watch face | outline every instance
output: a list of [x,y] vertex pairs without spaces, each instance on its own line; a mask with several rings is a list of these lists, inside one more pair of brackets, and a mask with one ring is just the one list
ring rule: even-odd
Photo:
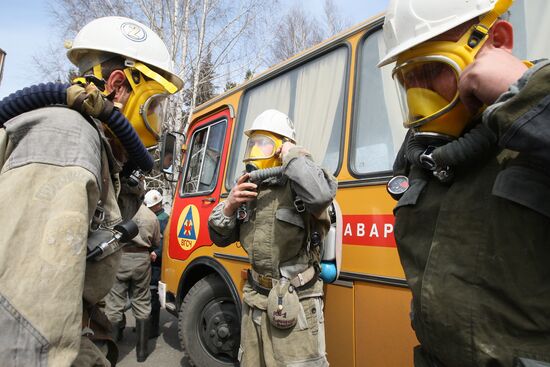
[[388,182],[387,187],[388,192],[393,195],[402,195],[409,187],[409,181],[407,177],[405,176],[400,175],[394,177]]

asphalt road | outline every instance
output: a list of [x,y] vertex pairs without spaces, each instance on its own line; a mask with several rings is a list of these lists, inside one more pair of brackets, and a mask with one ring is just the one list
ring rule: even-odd
[[131,310],[126,312],[127,325],[124,331],[123,338],[119,345],[119,361],[116,367],[127,367],[131,366],[148,367],[178,367],[182,366],[189,367],[189,365],[180,346],[177,330],[177,318],[167,312],[166,310],[162,309],[160,315],[160,329],[161,335],[153,339],[149,339],[149,356],[145,362],[139,363],[136,360],[136,353],[135,349],[137,336],[133,330],[135,326],[135,319],[132,314]]

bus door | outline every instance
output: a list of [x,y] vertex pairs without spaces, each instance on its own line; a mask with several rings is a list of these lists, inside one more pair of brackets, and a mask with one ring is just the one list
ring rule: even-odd
[[189,132],[186,160],[182,179],[177,193],[178,197],[174,202],[173,213],[180,213],[179,218],[175,218],[171,222],[169,248],[169,256],[174,259],[181,260],[186,260],[195,249],[202,246],[208,246],[212,244],[208,232],[208,218],[213,208],[219,201],[225,167],[222,163],[226,161],[232,120],[229,109],[227,108],[195,124]]

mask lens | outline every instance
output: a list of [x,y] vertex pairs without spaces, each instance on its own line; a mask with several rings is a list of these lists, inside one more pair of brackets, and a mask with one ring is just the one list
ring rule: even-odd
[[144,105],[141,113],[144,123],[148,130],[157,135],[164,121],[167,104],[168,100],[167,101],[168,94],[155,94],[148,98]]
[[273,139],[265,135],[257,134],[258,135],[253,135],[248,139],[245,154],[245,161],[270,158],[274,155],[276,145]]
[[393,75],[398,88],[400,102],[405,122],[405,127],[414,127],[419,126],[439,116],[447,111],[456,103],[458,95],[458,70],[453,65],[442,58],[435,60],[412,60],[395,68]]

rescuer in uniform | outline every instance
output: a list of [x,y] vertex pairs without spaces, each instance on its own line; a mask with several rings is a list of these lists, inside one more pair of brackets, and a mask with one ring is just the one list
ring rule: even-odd
[[[243,303],[239,357],[241,365],[245,367],[289,365],[295,363],[307,363],[312,366],[327,366],[323,318],[323,284],[319,277],[319,249],[323,236],[330,224],[328,218],[323,216],[336,194],[337,184],[333,176],[317,165],[305,149],[295,145],[295,132],[292,121],[284,114],[275,110],[266,110],[254,120],[250,129],[244,132],[248,137],[244,161],[249,172],[242,175],[230,192],[227,200],[217,205],[209,218],[209,231],[213,242],[219,246],[226,246],[239,240],[248,254],[251,267],[243,292]],[[255,169],[282,167],[282,174],[255,182],[248,181]]]
[[149,289],[151,280],[151,262],[150,253],[160,245],[160,226],[156,216],[144,203],[133,218],[139,229],[139,234],[131,240],[132,241],[121,249],[123,253],[114,284],[106,299],[105,313],[114,328],[115,341],[121,340],[124,327],[123,320],[124,308],[129,297],[136,322],[137,343],[136,348],[137,362],[144,362],[148,353],[147,346],[149,326],[149,317],[151,313],[151,294]]
[[395,236],[400,257],[413,297],[411,316],[414,330],[421,345],[415,349],[415,366],[463,367],[468,366],[548,366],[550,361],[550,246],[550,107],[550,66],[548,61],[524,62],[513,55],[513,26],[504,19],[512,0],[449,1],[395,0],[390,2],[384,28],[387,51],[379,66],[396,61],[393,73],[400,94],[406,127],[410,130],[394,165],[394,174],[408,176],[410,186],[400,198],[395,209]]
[[[15,117],[3,124],[0,130],[0,202],[4,204],[0,209],[0,336],[0,359],[5,366],[109,366],[116,363],[117,352],[109,349],[105,358],[104,345],[97,346],[90,339],[97,341],[110,333],[108,321],[95,305],[109,292],[114,280],[120,257],[120,250],[98,261],[100,252],[87,261],[87,247],[102,244],[115,235],[109,231],[123,219],[130,219],[140,205],[143,192],[138,167],[151,170],[153,161],[145,148],[156,144],[162,116],[161,111],[168,95],[182,88],[182,80],[172,72],[170,56],[162,40],[147,27],[128,18],[108,17],[94,20],[81,29],[68,52],[68,59],[78,67],[86,87],[76,85],[59,94],[51,93],[48,88],[66,87],[62,84],[33,86],[32,93],[12,94],[0,102],[0,115],[15,111]],[[57,98],[52,103],[59,106],[34,109],[27,106]],[[25,103],[12,103],[22,96],[27,96]],[[111,123],[107,116],[116,118],[107,129],[102,123]],[[109,246],[101,251],[115,251],[117,247]],[[106,232],[110,237],[94,242]],[[59,103],[73,108],[60,107]]]
[[[150,190],[145,194],[144,203],[157,217],[160,227],[160,245],[150,253],[151,261],[151,280],[150,284],[151,296],[151,312],[150,321],[149,338],[153,338],[159,336],[160,301],[158,291],[158,283],[161,279],[161,269],[162,255],[163,237],[164,231],[169,220],[169,215],[163,210],[163,198],[159,191],[155,190]],[[170,167],[171,163],[170,164],[166,167]]]

